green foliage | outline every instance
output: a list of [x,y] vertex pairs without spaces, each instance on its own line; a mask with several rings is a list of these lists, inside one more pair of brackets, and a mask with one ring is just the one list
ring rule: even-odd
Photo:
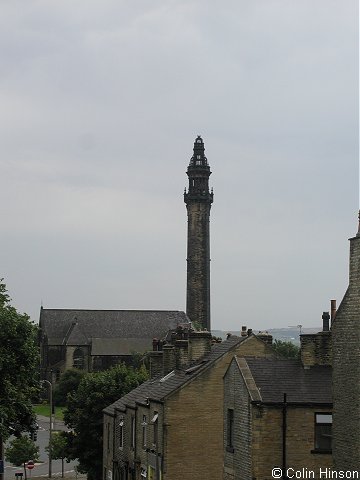
[[300,350],[299,346],[296,345],[290,341],[288,341],[274,340],[273,345],[273,347],[278,354],[284,357],[289,358],[299,358],[300,354]]
[[192,320],[191,322],[192,328],[196,331],[202,331],[203,329],[202,324],[201,326],[200,322]]
[[136,369],[141,369],[139,368],[145,367],[148,372],[149,370],[149,359],[148,352],[142,353],[134,351],[132,351],[131,354],[131,360],[127,362],[127,365],[132,367]]
[[64,477],[64,459],[69,455],[68,444],[68,432],[60,431],[62,432],[54,432],[51,437],[51,444],[44,448],[48,453],[51,449],[51,459],[62,459],[62,477]]
[[85,374],[85,372],[81,370],[75,369],[70,369],[65,371],[56,385],[54,391],[54,395],[53,397],[55,405],[65,405],[68,393],[72,393],[76,391],[79,385],[81,380]]
[[[51,449],[51,455],[52,459],[64,459],[67,455],[68,454],[67,447],[68,444],[67,439],[67,432],[66,432],[60,431],[62,432],[53,432],[52,434]],[[48,453],[50,449],[50,444],[45,449]]]
[[8,446],[5,451],[5,456],[6,460],[16,466],[22,465],[30,460],[37,461],[39,457],[39,449],[31,439],[27,436],[22,436],[13,440],[12,440]]
[[37,343],[37,328],[29,319],[28,315],[18,313],[16,309],[10,305],[10,299],[2,279],[0,279],[0,384],[1,388],[0,409],[0,434],[5,440],[12,432],[18,433],[29,430],[29,426],[35,419],[31,399],[38,394],[39,388],[38,366],[39,362]]
[[110,369],[102,372],[86,374],[81,381],[76,392],[70,393],[67,398],[67,407],[64,413],[64,419],[67,426],[73,430],[73,435],[68,440],[68,446],[71,450],[68,459],[79,459],[79,471],[87,474],[89,480],[101,478],[102,474],[102,450],[103,428],[103,409],[136,387],[149,377],[145,368],[135,369],[124,364],[120,364]]

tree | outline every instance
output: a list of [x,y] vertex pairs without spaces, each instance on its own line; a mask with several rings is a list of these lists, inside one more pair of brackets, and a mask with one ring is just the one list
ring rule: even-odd
[[286,341],[276,340],[273,343],[273,347],[277,353],[284,357],[289,358],[299,358],[300,352],[300,348],[296,345],[290,341]]
[[39,391],[38,367],[39,363],[37,343],[37,328],[29,319],[28,315],[18,313],[16,309],[10,305],[10,298],[2,279],[0,279],[0,384],[1,388],[0,409],[0,436],[4,440],[12,433],[19,434],[23,431],[28,431],[35,418],[31,400]]
[[[51,437],[51,459],[62,459],[62,477],[64,477],[64,460],[68,454],[68,437],[67,432],[54,432]],[[49,453],[50,448],[50,444],[44,449]]]
[[14,465],[17,466],[23,465],[25,475],[25,479],[27,478],[26,471],[26,463],[30,460],[37,461],[39,456],[39,449],[31,439],[27,436],[22,436],[11,441],[5,452],[6,460],[7,460]]
[[66,404],[66,401],[68,393],[75,392],[79,385],[81,380],[85,374],[85,372],[77,369],[70,369],[66,371],[61,377],[54,390],[54,403],[59,406],[60,405],[62,406]]
[[124,364],[120,364],[106,371],[87,374],[82,379],[76,392],[70,393],[67,398],[67,404],[64,413],[64,421],[69,428],[73,429],[73,434],[69,436],[68,443],[71,453],[68,458],[79,460],[79,471],[87,474],[89,480],[94,480],[102,477],[102,450],[103,428],[103,409],[136,387],[148,378],[146,368],[135,369]]

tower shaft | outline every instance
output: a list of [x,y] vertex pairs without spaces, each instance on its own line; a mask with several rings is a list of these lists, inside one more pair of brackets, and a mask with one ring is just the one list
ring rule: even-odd
[[184,199],[187,208],[188,224],[187,255],[187,288],[186,311],[189,318],[199,326],[210,331],[210,211],[213,200],[213,193],[209,191],[209,177],[211,173],[207,160],[204,154],[204,144],[200,136],[196,138],[194,145],[194,153],[190,161],[187,172],[189,183],[188,191],[184,193]]

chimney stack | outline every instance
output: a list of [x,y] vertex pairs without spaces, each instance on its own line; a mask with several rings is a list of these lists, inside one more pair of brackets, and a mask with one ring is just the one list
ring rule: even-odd
[[175,369],[176,367],[175,346],[170,344],[168,344],[163,346],[163,374],[165,375]]
[[247,326],[242,326],[241,331],[241,337],[243,337],[247,336]]
[[336,314],[336,309],[337,311],[336,304],[336,300],[331,300],[331,326],[335,318]]
[[330,317],[329,312],[323,312],[322,318],[323,322],[323,332],[328,332],[329,330],[329,323]]

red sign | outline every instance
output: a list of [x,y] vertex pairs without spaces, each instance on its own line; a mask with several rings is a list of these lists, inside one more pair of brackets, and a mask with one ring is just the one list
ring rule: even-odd
[[35,466],[33,461],[31,460],[29,460],[26,465],[26,467],[27,469],[32,470],[34,467]]

